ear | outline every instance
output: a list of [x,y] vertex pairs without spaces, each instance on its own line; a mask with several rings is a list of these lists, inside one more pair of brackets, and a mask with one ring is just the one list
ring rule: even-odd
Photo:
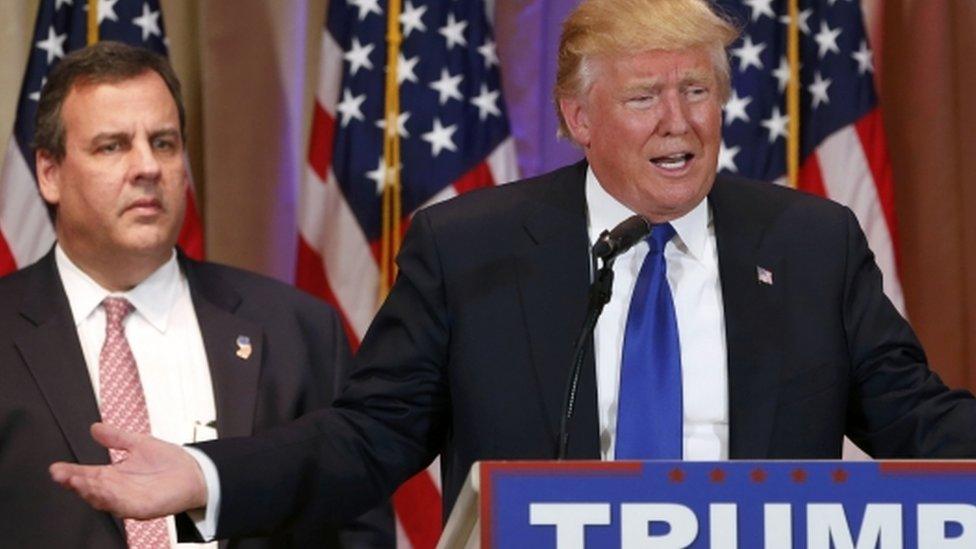
[[46,202],[56,205],[60,200],[61,183],[60,164],[50,152],[43,150],[37,150],[35,154],[35,161],[38,184],[41,195]]
[[579,98],[573,97],[565,97],[559,99],[559,105],[560,111],[574,141],[582,147],[585,148],[589,146],[591,137],[589,116],[585,105]]

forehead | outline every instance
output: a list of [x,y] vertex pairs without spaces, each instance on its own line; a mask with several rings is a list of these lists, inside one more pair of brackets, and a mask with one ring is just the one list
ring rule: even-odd
[[664,81],[693,79],[697,80],[715,78],[716,68],[709,52],[704,46],[686,49],[670,50],[655,49],[631,53],[602,55],[594,58],[594,67],[597,72],[597,79],[606,78],[627,82],[642,81]]
[[138,124],[166,125],[171,124],[178,125],[178,111],[175,101],[162,78],[153,71],[147,71],[137,76],[116,81],[104,82],[87,82],[83,80],[74,83],[63,103],[61,115],[66,130],[77,129],[94,129],[101,132],[101,126],[114,126]]

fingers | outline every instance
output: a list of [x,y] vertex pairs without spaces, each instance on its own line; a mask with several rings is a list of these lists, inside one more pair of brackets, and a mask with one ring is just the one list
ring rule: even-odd
[[92,435],[95,440],[104,447],[114,449],[129,450],[137,443],[140,436],[139,434],[128,432],[105,423],[98,422],[93,424],[90,429]]
[[103,466],[86,466],[62,462],[58,462],[51,465],[49,470],[52,480],[77,494],[98,510],[118,511],[112,507],[113,498],[105,491],[103,484],[99,479],[102,474]]

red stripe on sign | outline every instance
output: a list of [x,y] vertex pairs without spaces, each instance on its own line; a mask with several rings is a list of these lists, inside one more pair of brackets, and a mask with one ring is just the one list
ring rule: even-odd
[[797,186],[799,190],[823,197],[827,196],[817,154],[810,154],[800,167]]
[[913,475],[946,474],[972,475],[976,474],[976,461],[883,461],[879,463],[879,469],[882,474],[895,475]]
[[2,234],[0,234],[0,275],[4,275],[17,270],[17,266],[13,256]]
[[192,259],[203,261],[205,257],[202,224],[196,207],[194,194],[192,189],[188,187],[186,191],[186,210],[184,219],[178,239],[178,244],[185,254]]
[[355,352],[358,348],[359,342],[346,315],[329,285],[321,256],[305,242],[304,238],[299,235],[295,279],[295,285],[305,291],[330,303],[338,313],[351,348]]
[[871,172],[895,252],[896,264],[898,264],[898,244],[893,185],[893,178],[880,109],[875,108],[855,123],[855,129],[860,139],[865,156]]
[[442,507],[441,496],[429,473],[425,469],[400,486],[393,496],[393,501],[397,517],[413,548],[418,549],[434,548],[441,533]]
[[312,126],[309,141],[309,148],[308,161],[314,171],[323,182],[327,181],[327,173],[332,163],[335,132],[335,120],[324,110],[317,100],[314,104]]
[[458,194],[462,194],[466,192],[480,188],[493,186],[495,184],[489,168],[486,162],[481,162],[459,178],[453,185]]

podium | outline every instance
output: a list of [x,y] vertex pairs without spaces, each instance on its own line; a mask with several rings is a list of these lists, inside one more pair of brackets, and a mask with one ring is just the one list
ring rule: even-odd
[[500,461],[474,464],[437,546],[441,548],[636,548],[779,549],[806,548],[954,549],[976,548],[976,461],[735,461],[713,462],[662,461],[631,462],[565,461]]

